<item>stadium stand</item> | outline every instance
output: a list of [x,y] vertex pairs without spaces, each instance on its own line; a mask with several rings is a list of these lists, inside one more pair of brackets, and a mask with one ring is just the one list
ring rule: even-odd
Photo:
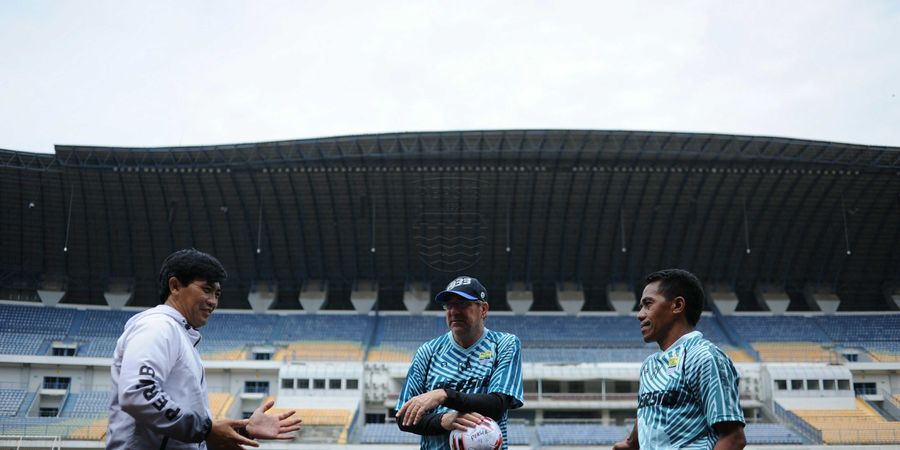
[[70,439],[102,439],[106,431],[105,419],[78,418],[42,417],[16,417],[12,418],[6,418],[0,422],[0,435],[14,435],[61,436]]
[[[267,315],[221,312],[203,330],[202,354],[208,360],[244,360],[251,356],[248,350],[255,345],[276,346],[275,359],[320,361],[325,360],[357,361],[362,359],[368,346],[368,361],[407,361],[422,342],[447,331],[442,316],[378,316],[339,314],[315,314]],[[754,358],[728,338],[720,327],[729,326],[758,353],[762,361],[831,362],[840,357],[832,350],[837,347],[861,348],[875,361],[900,361],[900,341],[893,332],[900,321],[891,316],[865,314],[834,316],[726,316],[722,324],[715,316],[705,316],[697,328],[719,346],[736,362],[750,362]],[[517,334],[522,342],[524,361],[570,363],[596,361],[619,362],[639,362],[654,351],[654,345],[642,343],[632,317],[607,315],[574,317],[562,316],[524,316],[493,315],[489,317],[488,327]],[[0,332],[0,354],[19,355],[46,354],[52,341],[77,343],[77,356],[110,357],[122,326],[135,311],[84,310],[0,304],[0,315],[9,319]],[[53,324],[39,333],[30,333],[34,325],[45,320]],[[558,353],[559,348],[572,350]]]
[[[527,399],[539,398],[536,388],[550,403],[606,401],[581,391],[611,389],[607,398],[621,403],[606,411],[622,421],[622,404],[634,401],[633,370],[655,347],[643,344],[633,315],[614,315],[645,273],[672,265],[692,269],[709,286],[733,291],[738,314],[725,317],[713,304],[698,326],[736,362],[826,361],[840,365],[859,357],[840,390],[850,396],[856,382],[895,387],[895,376],[879,372],[877,363],[900,361],[900,317],[895,311],[900,215],[896,214],[898,148],[760,137],[653,132],[554,130],[399,133],[234,145],[150,149],[56,146],[56,155],[0,150],[0,352],[11,366],[24,360],[53,374],[55,348],[67,355],[110,358],[124,322],[141,308],[158,304],[155,272],[162,256],[187,245],[215,252],[231,274],[214,319],[202,330],[204,359],[240,383],[244,372],[278,392],[280,374],[248,359],[272,359],[283,365],[276,369],[337,360],[358,366],[357,387],[340,394],[365,399],[365,411],[382,420],[390,415],[390,398],[416,347],[447,330],[443,317],[430,312],[410,317],[404,310],[404,291],[413,284],[440,290],[455,272],[476,273],[495,299],[487,325],[497,330],[516,333],[523,342],[523,358],[556,378],[528,379]],[[811,411],[810,423],[766,397],[762,365],[749,364],[738,369],[755,385],[744,400],[758,417],[770,408],[790,429],[777,424],[752,424],[747,427],[748,441],[768,446],[828,441],[889,442],[893,422],[880,422],[862,407],[847,412]],[[82,390],[75,378],[57,418],[26,417],[41,396],[34,387],[0,392],[0,431],[102,439],[105,420],[93,415],[100,407],[101,393]],[[510,441],[543,446],[544,442],[560,442],[580,433],[580,445],[608,445],[627,434],[628,427],[544,423],[535,428],[510,424]],[[342,407],[338,413],[303,407],[305,442],[347,443],[351,419]],[[394,424],[369,424],[359,429],[360,440],[416,443],[418,437],[399,432]],[[248,396],[215,391],[209,396],[218,416],[259,402],[258,391]],[[373,314],[356,314],[352,293],[363,280],[380,284]],[[600,380],[573,378],[566,364],[611,363],[622,370]],[[534,296],[530,311],[514,316],[502,289],[522,285]],[[790,313],[769,314],[762,285],[791,295]],[[252,290],[263,283],[276,295],[267,314],[251,313]],[[565,315],[559,294],[573,285],[585,296],[579,315]],[[433,222],[421,219],[434,210],[466,213],[484,223],[459,227],[454,213]],[[128,310],[108,310],[106,293],[127,286]],[[318,279],[324,309],[303,302],[303,290]],[[837,380],[785,379],[825,390]],[[66,290],[64,299],[41,296],[39,289],[50,287]],[[103,361],[71,361],[104,373]],[[821,393],[790,389],[776,394],[812,397]],[[842,314],[821,314],[819,297]],[[538,411],[516,411],[540,424],[544,416]],[[322,402],[314,388],[296,394]],[[744,219],[732,206],[737,193]],[[443,242],[439,252],[421,243]]]
[[234,401],[235,396],[226,392],[209,392],[208,396],[209,400],[210,410],[215,418],[225,418]]
[[284,347],[279,349],[272,358],[280,361],[362,361],[363,357],[363,349],[361,344],[357,342],[315,341],[303,341],[299,342],[293,342]]
[[832,341],[816,321],[804,316],[749,315],[735,315],[733,316],[725,316],[725,326],[729,326],[748,342],[827,342]]
[[803,438],[783,425],[772,423],[750,423],[744,428],[746,440],[748,444],[755,445],[804,444]]
[[400,431],[396,423],[373,423],[371,424],[366,424],[361,433],[360,440],[361,444],[418,444],[420,440],[419,436],[414,434]]
[[26,391],[18,389],[0,389],[0,416],[15,416],[26,397]]
[[900,442],[900,422],[887,421],[862,400],[857,397],[856,402],[856,408],[851,410],[841,409],[793,409],[792,412],[816,429],[820,431],[823,442],[827,444],[895,444]]
[[28,355],[37,354],[47,340],[46,336],[42,335],[26,334],[20,334],[12,332],[2,332],[0,335],[0,353],[10,355]]
[[507,424],[508,444],[511,445],[528,445],[530,442],[530,435],[528,426],[523,423],[516,423],[511,421]]
[[632,427],[624,426],[614,426],[591,424],[545,424],[537,427],[537,432],[539,440],[542,445],[610,445],[621,440],[630,433]]
[[0,331],[4,332],[43,335],[58,335],[68,333],[77,313],[77,310],[66,308],[34,308],[30,306],[22,306],[6,304],[0,309]]
[[110,402],[110,391],[89,391],[79,393],[69,393],[67,397],[64,405],[60,412],[60,417],[94,417],[107,415]]
[[762,362],[824,362],[826,363],[835,361],[838,357],[834,352],[824,349],[820,344],[805,342],[789,342],[767,343],[758,342],[751,345],[757,352]]

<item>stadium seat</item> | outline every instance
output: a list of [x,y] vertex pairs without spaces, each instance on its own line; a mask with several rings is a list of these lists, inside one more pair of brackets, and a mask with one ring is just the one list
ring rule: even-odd
[[867,445],[882,444],[895,444],[900,442],[900,422],[890,422],[886,420],[861,399],[856,398],[856,408],[851,410],[833,409],[795,409],[791,411],[815,428],[821,431],[824,444],[863,444]]

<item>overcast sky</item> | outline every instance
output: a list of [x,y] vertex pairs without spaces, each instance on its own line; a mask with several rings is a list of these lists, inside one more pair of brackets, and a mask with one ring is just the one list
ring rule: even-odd
[[700,132],[777,136],[900,147],[900,1],[745,1],[574,2],[302,1],[5,1],[0,2],[0,149],[53,153],[53,144],[148,147],[253,142],[382,132],[488,129],[613,129]]

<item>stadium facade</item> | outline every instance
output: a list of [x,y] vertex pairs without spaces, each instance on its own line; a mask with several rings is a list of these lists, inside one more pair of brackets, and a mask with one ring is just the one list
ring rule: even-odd
[[522,343],[525,406],[511,414],[509,442],[515,449],[607,447],[627,434],[635,421],[640,363],[656,346],[643,343],[632,311],[643,274],[662,267],[681,266],[702,276],[711,301],[697,328],[733,360],[741,376],[740,393],[749,443],[807,449],[835,445],[900,446],[900,312],[896,312],[900,274],[900,149],[761,137],[649,132],[557,130],[408,133],[220,146],[143,149],[58,146],[54,155],[0,151],[0,446],[27,448],[102,448],[106,430],[112,350],[127,319],[157,302],[156,275],[160,261],[174,249],[193,246],[219,256],[230,273],[219,311],[201,331],[211,409],[216,417],[245,417],[269,397],[280,408],[298,409],[305,425],[297,440],[268,446],[301,450],[345,447],[369,450],[416,448],[417,436],[399,431],[393,420],[395,403],[415,348],[447,330],[443,313],[428,310],[433,293],[460,272],[480,277],[491,293],[489,329],[517,334]]

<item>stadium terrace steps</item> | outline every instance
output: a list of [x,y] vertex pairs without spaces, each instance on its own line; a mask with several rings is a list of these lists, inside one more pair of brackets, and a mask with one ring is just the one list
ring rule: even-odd
[[86,391],[79,393],[69,393],[60,412],[60,417],[84,417],[95,418],[99,416],[107,415],[110,403],[111,395],[109,391]]
[[831,362],[836,361],[841,357],[833,352],[825,349],[819,343],[799,342],[779,342],[775,343],[759,342],[752,343],[752,348],[757,351],[762,362]]
[[84,426],[76,428],[68,434],[68,438],[76,440],[88,440],[101,441],[105,440],[108,427],[108,418],[98,418]]
[[210,409],[213,416],[216,419],[224,418],[228,416],[228,412],[234,402],[235,396],[227,392],[209,392],[208,396]]
[[856,398],[856,408],[851,410],[841,409],[795,409],[790,411],[821,432],[824,444],[892,444],[900,442],[900,422],[887,421],[861,399]]
[[401,431],[396,423],[384,423],[378,424],[374,423],[372,424],[366,424],[363,428],[360,437],[360,443],[365,444],[407,444],[411,445],[420,443],[420,438],[418,435]]
[[82,418],[40,417],[16,417],[14,418],[6,418],[0,422],[0,435],[60,436],[66,439],[102,439],[106,432],[106,419]]
[[0,416],[15,416],[26,397],[26,391],[18,389],[0,389]]
[[273,359],[280,361],[362,361],[363,357],[363,349],[361,344],[357,342],[300,341],[302,342],[293,342],[275,352]]
[[[440,315],[371,315],[322,313],[314,314],[261,314],[222,311],[201,331],[204,338],[200,348],[206,360],[245,360],[251,347],[257,345],[288,348],[276,356],[321,361],[329,351],[342,360],[361,360],[357,348],[364,354],[368,348],[368,361],[408,361],[420,343],[447,332],[445,318]],[[900,362],[900,316],[891,314],[862,314],[858,315],[759,315],[705,316],[697,326],[706,337],[718,344],[737,362],[752,360],[753,348],[762,349],[762,361],[831,361],[827,351],[816,345],[860,350],[860,360]],[[515,333],[523,343],[523,359],[532,362],[641,361],[653,346],[644,346],[633,316],[587,315],[580,316],[544,315],[511,316],[489,315],[486,325],[491,329]],[[53,340],[78,343],[76,356],[111,357],[118,337],[126,321],[137,312],[5,304],[0,304],[0,355],[46,355]],[[724,327],[730,327],[739,342],[737,347],[727,336]],[[573,351],[552,351],[561,348]]]
[[748,424],[745,428],[745,435],[748,444],[755,445],[804,444],[804,439],[800,436],[781,424],[769,423],[756,423],[754,424]]
[[0,332],[6,332],[32,334],[53,335],[67,334],[79,310],[68,308],[56,308],[5,304],[0,307]]
[[775,315],[755,316],[742,316],[724,316],[725,326],[729,327],[734,331],[744,340],[751,343],[760,341],[771,342],[828,342],[832,341],[816,320],[803,316],[779,316]]
[[631,432],[631,427],[625,426],[612,426],[593,424],[544,424],[537,428],[538,439],[542,445],[610,445],[623,439]]
[[37,396],[35,392],[27,392],[16,414],[17,417],[24,417],[27,413],[36,397]]
[[742,349],[729,346],[723,346],[722,349],[731,360],[736,363],[747,362],[755,362],[754,358],[746,351]]
[[[593,424],[545,424],[537,427],[538,434],[541,445],[610,445],[623,439],[631,432],[631,426],[608,426]],[[744,428],[748,444],[755,445],[804,444],[803,438],[782,425],[773,423],[761,423],[757,424],[749,424]]]

